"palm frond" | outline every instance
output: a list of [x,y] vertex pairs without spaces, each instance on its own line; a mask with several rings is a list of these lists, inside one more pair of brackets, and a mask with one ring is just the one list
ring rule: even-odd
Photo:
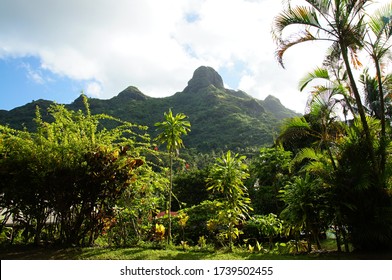
[[300,150],[292,161],[292,163],[297,164],[295,163],[300,163],[306,159],[309,160],[318,160],[319,158],[318,152],[315,149],[311,148],[305,148],[301,150]]
[[281,66],[284,68],[283,57],[284,53],[291,47],[304,42],[319,40],[315,37],[307,30],[300,34],[292,37],[285,40],[280,41],[276,54],[277,59]]
[[299,85],[299,90],[302,91],[308,84],[316,79],[323,79],[328,80],[330,79],[329,75],[328,70],[318,67],[317,68],[313,70],[314,71],[308,73],[300,80]]
[[354,24],[346,25],[341,31],[342,35],[341,36],[344,40],[346,46],[350,48],[350,51],[356,51],[364,47],[364,40],[366,33],[365,25],[364,22],[364,18],[362,17],[358,22]]
[[280,38],[284,29],[291,25],[301,25],[306,27],[311,26],[318,28],[322,28],[318,20],[315,10],[309,7],[302,6],[298,6],[293,8],[290,7],[275,17],[273,25],[273,33],[277,35],[276,38]]
[[375,63],[379,63],[382,69],[383,64],[382,61],[386,58],[388,53],[390,53],[391,44],[390,39],[392,35],[392,3],[384,6],[375,12],[371,17],[370,15],[368,25],[373,34],[369,36],[371,41],[367,45],[368,49],[367,50],[371,56],[375,61]]
[[278,137],[277,141],[280,142],[284,142],[289,141],[292,139],[297,139],[306,136],[314,136],[311,128],[309,123],[302,117],[296,117],[289,119],[283,124],[280,135]]
[[282,128],[282,130],[288,130],[292,128],[299,129],[310,129],[310,126],[308,122],[302,117],[293,117],[295,118],[287,119]]
[[333,166],[329,157],[325,151],[322,151],[311,148],[305,148],[300,151],[292,161],[290,165],[302,164],[305,160],[306,164],[300,169],[307,174],[313,174],[327,178],[332,174],[333,170]]
[[330,0],[307,0],[305,1],[312,5],[319,13],[323,14],[327,14],[331,7],[332,3],[332,1]]
[[338,42],[334,42],[327,50],[326,54],[325,59],[323,62],[323,66],[326,68],[331,69],[333,69],[337,67],[341,59],[341,51],[340,46]]
[[351,14],[354,18],[355,17],[360,13],[364,11],[367,5],[368,4],[373,1],[367,0],[347,0],[345,1],[340,1],[346,8],[347,14]]
[[303,171],[306,172],[320,176],[322,174],[324,174],[329,171],[328,170],[326,167],[325,163],[320,161],[311,161],[311,162],[303,167]]
[[374,34],[383,34],[387,37],[390,37],[392,32],[392,3],[390,3],[386,5],[377,10],[373,15],[369,17],[369,21],[368,24]]
[[337,83],[333,89],[333,94],[336,95],[340,94],[341,95],[348,98],[349,96],[349,90],[346,85],[339,83],[338,85]]
[[351,61],[353,65],[356,70],[362,67],[363,66],[360,60],[359,59],[357,52],[357,49],[355,48],[349,47],[350,51]]

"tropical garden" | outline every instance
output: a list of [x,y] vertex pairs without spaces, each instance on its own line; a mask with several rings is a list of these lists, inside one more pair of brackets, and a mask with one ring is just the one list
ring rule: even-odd
[[[274,143],[268,147],[251,148],[246,157],[240,151],[220,150],[207,154],[186,151],[186,137],[193,127],[182,112],[173,113],[170,108],[155,125],[158,137],[151,138],[145,127],[103,114],[95,115],[90,112],[88,101],[84,96],[84,110],[72,111],[61,105],[53,105],[50,109],[51,121],[43,121],[39,107],[35,115],[36,131],[18,130],[0,125],[0,208],[1,212],[0,239],[3,247],[27,244],[46,246],[117,248],[146,248],[163,251],[175,248],[182,251],[211,252],[223,249],[228,252],[239,250],[247,254],[308,254],[330,250],[338,253],[388,251],[392,250],[392,158],[391,131],[392,105],[391,101],[392,75],[388,72],[391,58],[392,4],[381,7],[371,15],[365,12],[374,1],[358,0],[306,0],[298,6],[286,0],[283,11],[275,17],[272,27],[273,38],[277,45],[276,58],[283,67],[285,51],[295,46],[310,47],[306,42],[331,42],[324,61],[299,82],[299,89],[310,94],[305,116],[287,119]],[[372,62],[364,67],[363,57]]]

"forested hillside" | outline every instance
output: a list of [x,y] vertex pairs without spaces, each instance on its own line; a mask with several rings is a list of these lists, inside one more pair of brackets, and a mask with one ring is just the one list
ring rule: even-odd
[[[89,103],[93,114],[104,113],[136,124],[149,126],[148,132],[153,136],[157,135],[153,124],[160,120],[167,109],[171,107],[174,113],[181,112],[189,116],[189,120],[192,124],[192,130],[185,141],[187,147],[203,152],[214,150],[237,150],[252,147],[271,145],[279,130],[283,119],[297,115],[296,113],[284,107],[276,97],[269,96],[263,101],[254,98],[242,91],[235,91],[224,88],[223,81],[220,75],[213,68],[201,66],[197,69],[182,92],[178,92],[171,96],[163,98],[152,98],[142,93],[135,87],[131,86],[125,89],[116,96],[108,100],[90,98]],[[33,120],[36,106],[40,107],[43,118],[49,120],[47,109],[53,102],[44,100],[39,100],[11,110],[11,111],[0,111],[0,123],[19,129],[25,126],[29,129],[35,129]],[[79,97],[72,103],[65,106],[69,109],[74,110],[83,109],[83,98]]]

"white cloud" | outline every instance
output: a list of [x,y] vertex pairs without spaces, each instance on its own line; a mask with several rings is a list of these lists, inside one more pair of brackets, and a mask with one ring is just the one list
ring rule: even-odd
[[27,78],[37,84],[45,84],[45,80],[40,70],[33,69],[31,65],[27,63],[23,63],[22,62],[21,67],[25,69],[26,71]]
[[89,82],[86,87],[86,94],[93,97],[99,97],[102,93],[102,88],[100,84],[96,82]]
[[99,0],[72,0],[64,1],[38,0],[32,1],[15,0],[3,2],[0,11],[0,57],[14,56],[40,56],[42,69],[76,80],[86,81],[86,92],[96,97],[109,98],[130,85],[136,86],[147,95],[158,97],[171,95],[183,89],[197,67],[201,65],[213,66],[217,71],[231,67],[238,72],[239,88],[258,98],[265,98],[269,93],[277,96],[287,107],[302,112],[306,99],[306,93],[298,93],[296,87],[298,80],[303,74],[319,64],[320,49],[312,47],[297,48],[286,52],[286,71],[279,67],[274,57],[275,49],[270,32],[272,20],[282,9],[282,1],[270,0],[120,0],[115,1]]

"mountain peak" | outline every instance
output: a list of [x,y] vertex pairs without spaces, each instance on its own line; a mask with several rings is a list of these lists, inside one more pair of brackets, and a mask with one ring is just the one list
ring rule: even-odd
[[203,66],[201,66],[194,71],[192,79],[188,82],[188,86],[184,89],[184,92],[196,92],[201,89],[210,86],[208,85],[212,85],[218,88],[224,88],[223,80],[221,76],[211,67]]
[[138,88],[133,86],[129,86],[121,92],[115,97],[111,98],[113,99],[122,100],[120,101],[135,100],[145,100],[149,98],[141,92]]
[[301,115],[287,108],[283,105],[279,99],[271,95],[269,95],[262,101],[263,105],[263,106],[266,110],[266,111],[270,112],[275,115],[276,118],[281,119],[290,118],[294,116],[298,116]]

